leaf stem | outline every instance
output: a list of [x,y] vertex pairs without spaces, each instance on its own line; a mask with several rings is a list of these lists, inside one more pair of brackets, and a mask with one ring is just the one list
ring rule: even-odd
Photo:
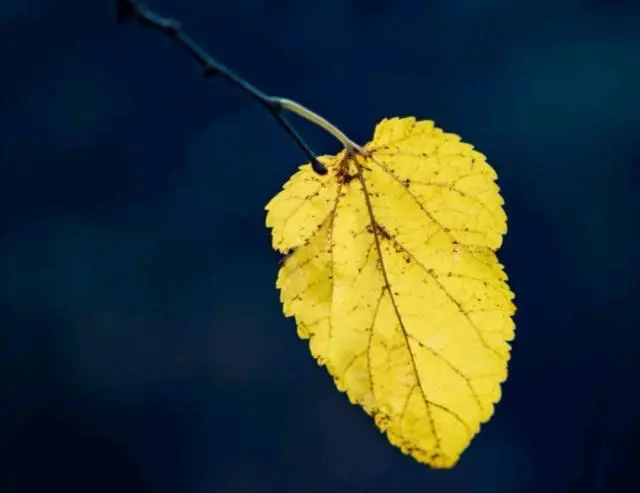
[[273,98],[276,99],[281,107],[300,116],[322,128],[341,142],[347,151],[355,151],[362,152],[361,147],[348,138],[341,130],[324,118],[303,105],[289,99],[283,98]]
[[278,123],[294,141],[309,160],[314,171],[321,175],[327,174],[327,170],[297,131],[282,114],[283,109],[292,112],[322,128],[340,141],[348,152],[358,151],[362,153],[362,149],[331,123],[306,107],[290,99],[269,96],[264,93],[231,70],[213,58],[184,32],[179,22],[156,14],[144,6],[137,0],[115,0],[116,16],[116,22],[121,23],[131,20],[142,26],[156,30],[170,38],[176,43],[202,67],[204,76],[208,78],[218,75],[232,85],[237,87],[265,107]]

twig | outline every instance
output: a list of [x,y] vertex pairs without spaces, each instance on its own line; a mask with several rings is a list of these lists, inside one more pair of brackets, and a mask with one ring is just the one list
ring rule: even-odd
[[178,22],[172,19],[162,17],[151,11],[136,0],[115,0],[116,14],[116,22],[121,23],[131,20],[142,26],[157,30],[172,39],[202,67],[204,76],[208,78],[218,75],[231,84],[239,88],[266,108],[299,147],[309,160],[314,171],[321,175],[327,174],[327,170],[295,129],[282,114],[282,110],[291,111],[326,130],[339,140],[344,146],[347,151],[355,151],[362,152],[361,148],[336,127],[321,116],[300,104],[285,98],[268,96],[225,66],[214,59],[185,33]]

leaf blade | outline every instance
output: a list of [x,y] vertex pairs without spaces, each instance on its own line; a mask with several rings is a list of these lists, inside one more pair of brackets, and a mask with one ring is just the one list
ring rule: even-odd
[[[327,183],[335,183],[334,201],[317,233],[311,234],[282,267],[277,282],[286,315],[296,317],[299,336],[310,339],[311,352],[320,364],[325,365],[339,389],[345,391],[352,402],[361,405],[395,446],[432,467],[453,467],[480,427],[493,414],[494,404],[499,400],[514,332],[512,292],[495,254],[506,231],[506,217],[493,170],[482,155],[453,135],[436,128],[431,121],[417,122],[413,117],[386,119],[377,125],[372,142],[365,146],[363,156],[342,153],[328,163]],[[286,188],[275,199],[295,210],[295,199]],[[266,221],[273,226],[274,243],[279,233],[272,200]],[[295,274],[293,266],[308,265]],[[307,220],[318,222],[314,215]]]

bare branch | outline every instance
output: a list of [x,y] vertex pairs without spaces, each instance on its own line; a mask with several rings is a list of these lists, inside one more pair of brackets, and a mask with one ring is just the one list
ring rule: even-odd
[[[196,61],[202,68],[204,77],[220,76],[229,83],[239,88],[266,108],[281,126],[296,143],[308,159],[316,173],[323,175],[327,173],[326,167],[319,161],[314,153],[294,128],[282,114],[283,106],[280,98],[268,96],[212,57],[186,34],[179,23],[172,19],[162,17],[148,9],[136,0],[115,0],[116,18],[117,23],[133,21],[144,27],[150,28],[158,31],[170,38]],[[306,118],[304,110],[311,115],[316,115],[300,105],[303,110],[297,113]],[[344,135],[334,127],[338,134]]]

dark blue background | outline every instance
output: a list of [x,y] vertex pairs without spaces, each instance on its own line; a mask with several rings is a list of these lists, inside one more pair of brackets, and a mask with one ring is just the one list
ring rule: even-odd
[[[510,376],[495,415],[452,471],[431,471],[394,450],[360,409],[350,405],[296,335],[293,320],[283,318],[274,282],[279,264],[264,223],[264,205],[305,158],[263,109],[221,80],[202,80],[194,63],[158,34],[133,26],[116,27],[108,1],[3,0],[0,4],[0,165],[1,242],[0,429],[4,453],[0,491],[165,492],[506,492],[623,491],[637,487],[639,425],[640,313],[638,309],[640,180],[640,2],[628,0],[304,0],[149,0],[156,11],[181,19],[191,36],[264,91],[298,100],[333,121],[356,142],[365,143],[382,116],[417,115],[461,136],[488,155],[499,175],[511,227],[501,254],[518,299],[517,327]],[[320,130],[303,122],[298,126],[317,153],[335,153],[340,146]]]

